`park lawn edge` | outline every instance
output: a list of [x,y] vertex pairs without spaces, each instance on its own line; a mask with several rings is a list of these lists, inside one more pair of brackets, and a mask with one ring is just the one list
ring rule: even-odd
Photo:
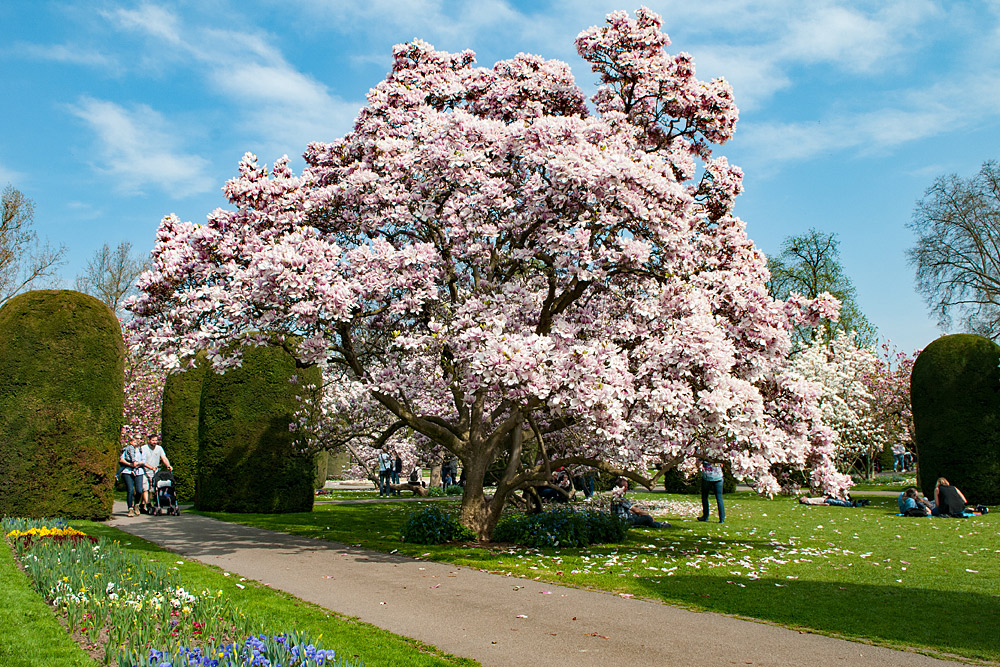
[[99,665],[72,637],[58,619],[52,607],[34,588],[28,576],[19,566],[14,556],[12,546],[5,538],[0,553],[0,589],[3,593],[3,602],[0,607],[0,663],[6,667],[33,667],[40,664],[49,664],[70,667],[94,667]]

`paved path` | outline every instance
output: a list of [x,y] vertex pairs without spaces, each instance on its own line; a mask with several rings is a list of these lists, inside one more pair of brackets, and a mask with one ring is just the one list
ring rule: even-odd
[[227,523],[185,512],[180,517],[125,517],[125,503],[118,502],[110,525],[153,542],[174,552],[285,591],[326,608],[438,647],[446,652],[475,659],[487,666],[560,667],[655,665],[728,665],[837,667],[915,667],[956,664],[916,654],[865,645],[709,613],[693,612],[658,603],[477,571],[441,563],[423,561]]

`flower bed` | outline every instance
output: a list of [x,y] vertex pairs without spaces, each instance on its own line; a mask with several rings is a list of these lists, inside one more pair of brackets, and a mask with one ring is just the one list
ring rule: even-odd
[[3,519],[3,531],[34,586],[62,616],[70,632],[104,665],[116,660],[119,667],[167,667],[183,665],[222,666],[276,664],[305,667],[312,665],[351,665],[303,634],[269,634],[261,622],[247,618],[233,601],[224,598],[222,591],[187,592],[165,568],[143,562],[122,550],[118,543],[95,539],[58,521]]

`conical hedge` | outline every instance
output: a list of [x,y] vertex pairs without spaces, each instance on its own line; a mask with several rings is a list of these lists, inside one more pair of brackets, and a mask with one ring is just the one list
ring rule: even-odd
[[315,457],[299,453],[295,434],[288,429],[297,408],[296,389],[290,381],[293,375],[304,381],[318,384],[321,380],[320,369],[298,367],[293,357],[281,347],[249,347],[244,352],[242,365],[223,374],[207,371],[201,393],[199,432],[198,473],[195,502],[197,508],[202,510],[253,513],[265,513],[310,511],[314,502]]
[[51,517],[103,520],[110,517],[123,416],[124,388],[124,344],[119,323],[113,312],[97,298],[69,290],[41,290],[18,295],[0,307],[0,515],[38,518]]
[[997,504],[1000,500],[1000,346],[983,337],[970,334],[956,334],[939,338],[926,347],[916,359],[911,376],[911,398],[915,430],[920,484],[924,493],[932,497],[937,477],[945,477],[952,484],[960,488],[971,503]]

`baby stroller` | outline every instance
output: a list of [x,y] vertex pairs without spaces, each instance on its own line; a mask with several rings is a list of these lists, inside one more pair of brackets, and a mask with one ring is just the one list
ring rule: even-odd
[[177,501],[176,492],[174,484],[174,476],[172,472],[167,470],[160,470],[155,473],[152,480],[152,497],[153,513],[159,515],[165,512],[169,515],[179,516],[180,512]]

